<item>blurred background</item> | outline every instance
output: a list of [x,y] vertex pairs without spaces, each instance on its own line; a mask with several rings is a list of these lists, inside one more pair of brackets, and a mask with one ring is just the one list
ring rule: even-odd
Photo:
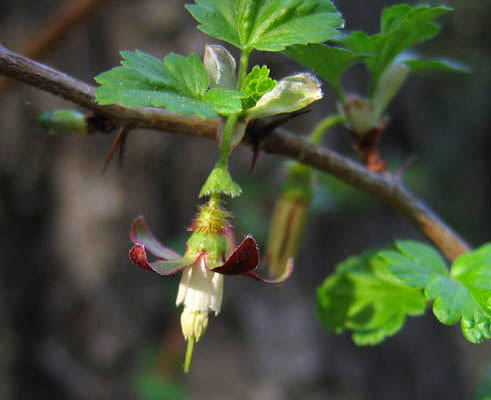
[[[377,347],[355,347],[348,335],[335,336],[324,331],[314,315],[315,290],[340,261],[367,248],[385,246],[395,239],[423,238],[388,207],[325,175],[318,176],[314,205],[300,249],[293,278],[277,290],[243,278],[226,279],[223,309],[219,318],[211,317],[207,333],[196,347],[191,372],[185,376],[181,369],[184,345],[178,322],[180,311],[174,307],[178,278],[159,278],[132,265],[128,259],[130,222],[142,214],[163,243],[182,252],[199,191],[218,154],[215,142],[150,131],[135,131],[129,135],[124,170],[114,162],[103,177],[100,172],[114,135],[83,137],[49,136],[39,128],[39,113],[73,106],[61,99],[16,82],[0,88],[0,300],[0,399],[153,399],[273,400],[362,399],[473,399],[482,367],[491,362],[491,344],[472,345],[464,340],[458,326],[444,327],[428,311],[425,317],[408,319],[402,332]],[[475,247],[491,239],[490,159],[491,2],[484,0],[449,0],[456,11],[440,19],[442,35],[418,49],[424,54],[454,58],[472,67],[470,76],[443,73],[409,79],[389,109],[391,122],[382,143],[382,154],[390,160],[390,169],[395,172],[409,157],[418,156],[405,173],[405,183]],[[91,11],[58,41],[35,58],[93,85],[93,76],[120,63],[119,49],[140,49],[161,58],[169,52],[202,54],[205,43],[217,43],[195,29],[196,24],[178,0],[104,1],[6,0],[0,1],[0,44],[23,53],[40,35],[56,14],[70,3],[84,3]],[[253,176],[246,175],[252,153],[247,147],[236,149],[231,171],[246,193],[228,204],[235,216],[233,221],[238,238],[252,232],[264,249],[269,217],[283,176],[284,158],[261,154]],[[348,28],[376,32],[382,8],[399,2],[384,0],[336,0]],[[326,98],[312,106],[313,112],[290,123],[288,128],[304,136],[322,116],[335,110],[334,96],[326,87]],[[254,54],[251,63],[268,64],[275,79],[303,69],[280,54]],[[332,130],[324,144],[348,156],[356,157],[344,130]],[[348,91],[363,92],[367,86],[365,70],[357,67],[343,79]]]

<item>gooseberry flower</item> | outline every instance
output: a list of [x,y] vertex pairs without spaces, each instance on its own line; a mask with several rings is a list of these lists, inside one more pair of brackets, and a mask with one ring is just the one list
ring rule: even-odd
[[[138,217],[132,224],[130,236],[135,245],[130,251],[130,258],[132,262],[148,270],[167,276],[182,271],[176,302],[177,306],[184,305],[181,317],[181,326],[184,337],[188,343],[184,370],[188,372],[194,343],[201,338],[208,325],[208,312],[214,312],[217,316],[221,309],[223,289],[223,275],[244,275],[265,283],[276,284],[284,282],[293,272],[293,259],[288,260],[288,265],[283,276],[273,280],[264,279],[254,272],[259,263],[259,254],[255,240],[250,236],[246,237],[239,246],[235,247],[233,235],[228,219],[228,213],[222,209],[218,198],[212,196],[208,202],[200,208],[196,218],[189,230],[193,232],[188,240],[184,257],[162,245],[149,230],[142,217]],[[147,251],[156,257],[156,261],[148,261]]]

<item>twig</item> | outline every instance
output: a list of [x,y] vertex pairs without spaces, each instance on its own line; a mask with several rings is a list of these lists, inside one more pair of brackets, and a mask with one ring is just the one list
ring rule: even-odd
[[[71,31],[87,18],[99,7],[108,0],[72,0],[62,6],[39,30],[38,34],[32,35],[33,39],[21,47],[19,53],[27,57],[36,59],[52,49],[59,41],[65,38],[65,35]],[[5,79],[0,79],[0,92],[6,88],[9,81]]]
[[[283,130],[278,129],[268,137],[262,148],[266,152],[282,155],[299,161],[320,170],[325,171],[387,203],[410,221],[436,245],[448,259],[453,260],[460,254],[470,250],[468,244],[453,231],[428,208],[399,182],[393,178],[372,173],[362,166],[326,148],[311,144]],[[65,74],[12,52],[0,45],[0,73],[66,99],[116,121],[121,125],[128,125],[206,138],[215,140],[218,120],[207,120],[172,113],[162,109],[122,107],[117,105],[101,106],[95,102],[94,88]]]

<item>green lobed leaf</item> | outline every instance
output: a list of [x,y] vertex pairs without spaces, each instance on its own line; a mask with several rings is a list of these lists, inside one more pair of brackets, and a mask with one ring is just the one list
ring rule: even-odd
[[460,255],[453,263],[451,271],[451,276],[461,282],[472,291],[474,297],[480,303],[489,311],[491,311],[491,243],[487,243],[474,251]]
[[256,65],[252,69],[246,76],[244,80],[242,89],[249,97],[243,101],[243,105],[244,109],[250,108],[254,106],[261,97],[266,93],[272,90],[276,85],[277,81],[269,77],[270,70],[265,65],[261,67]]
[[211,36],[229,43],[243,50],[281,51],[287,46],[295,44],[320,43],[330,39],[337,33],[337,28],[341,28],[343,24],[343,19],[330,0],[195,0],[195,4],[189,4],[184,6],[200,24],[197,28]]
[[382,250],[377,255],[386,262],[387,271],[398,279],[407,286],[417,288],[425,288],[428,283],[436,276],[448,276],[448,271],[445,262],[438,252],[428,245],[414,241],[396,241],[394,250]]
[[283,53],[306,67],[311,68],[320,76],[326,80],[338,93],[342,92],[340,84],[341,76],[348,68],[362,60],[364,56],[353,52],[351,50],[320,44],[310,44],[305,46],[300,45],[291,46],[285,49]]
[[226,115],[230,113],[240,112],[242,108],[240,100],[244,95],[239,92],[213,89],[207,92],[208,84],[208,75],[199,57],[193,54],[187,57],[171,53],[162,61],[137,49],[135,52],[125,51],[120,52],[123,58],[122,66],[114,68],[99,75],[94,79],[101,85],[96,90],[96,98],[98,103],[104,105],[118,103],[124,106],[153,107],[164,107],[173,112],[184,114],[195,114],[203,118],[215,118],[219,114]]
[[459,281],[448,278],[440,278],[432,281],[425,290],[426,297],[431,300],[434,299],[433,308],[433,312],[439,321],[444,324],[451,325],[461,321],[461,328],[466,339],[473,343],[480,343],[482,340],[491,338],[491,313],[480,305],[473,296],[471,291],[463,284]]
[[228,115],[242,111],[242,99],[248,98],[248,95],[237,91],[219,88],[214,88],[207,91],[203,98],[207,103],[212,104],[216,112],[222,115]]
[[433,300],[433,312],[439,321],[448,325],[454,324],[460,321],[463,334],[471,343],[478,343],[485,339],[491,338],[491,244],[484,245],[479,249],[460,256],[455,260],[449,273],[440,255],[428,245],[411,241],[396,241],[396,250],[385,250],[378,253],[379,258],[387,271],[403,283],[411,287],[424,288],[425,295],[429,300]]
[[327,278],[317,292],[317,313],[324,326],[329,330],[336,333],[341,333],[347,330],[352,331],[352,338],[357,345],[375,345],[400,330],[405,320],[406,315],[414,316],[423,314],[426,306],[425,299],[421,291],[416,289],[406,287],[389,276],[380,263],[376,251],[368,251],[358,256],[350,257],[337,266],[334,274]]
[[439,16],[453,9],[444,6],[432,7],[425,5],[410,6],[406,4],[401,4],[385,9],[381,18],[381,29],[380,33],[370,36],[362,32],[357,31],[345,36],[341,36],[339,40],[342,44],[355,53],[372,53],[372,56],[365,58],[365,63],[372,76],[371,89],[373,93],[379,78],[384,70],[399,54],[420,43],[435,37],[440,32],[440,27],[432,21]]

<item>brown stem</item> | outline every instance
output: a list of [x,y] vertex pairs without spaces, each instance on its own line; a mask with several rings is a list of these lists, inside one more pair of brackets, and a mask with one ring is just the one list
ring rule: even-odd
[[[38,31],[32,38],[29,42],[22,46],[19,52],[27,57],[35,59],[41,57],[55,46],[59,41],[64,39],[68,33],[81,24],[85,20],[99,7],[108,0],[71,0],[63,5]],[[0,79],[0,92],[6,88],[9,81],[5,79]]]
[[[371,172],[362,166],[326,148],[309,143],[283,130],[278,129],[267,138],[262,147],[264,151],[289,157],[320,170],[325,171],[387,203],[410,221],[436,245],[448,259],[453,260],[460,254],[470,250],[469,246],[422,202],[413,195],[396,179]],[[0,73],[64,98],[118,122],[119,125],[126,125],[143,128],[148,128],[206,138],[215,140],[218,120],[204,120],[199,118],[175,114],[162,109],[125,107],[116,105],[102,106],[96,103],[94,96],[94,88],[65,74],[12,52],[0,45]]]

